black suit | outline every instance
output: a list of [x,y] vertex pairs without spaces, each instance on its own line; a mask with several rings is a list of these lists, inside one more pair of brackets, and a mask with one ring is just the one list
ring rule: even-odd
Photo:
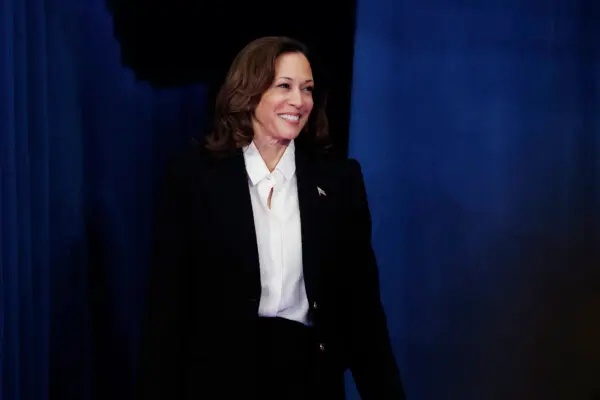
[[[159,399],[207,399],[254,398],[254,389],[269,381],[257,369],[256,328],[261,287],[255,229],[244,159],[241,150],[225,158],[216,158],[198,146],[172,162],[167,170],[165,195],[160,210],[149,285],[148,312],[143,331],[137,386],[138,400]],[[389,340],[385,315],[380,300],[377,266],[371,245],[371,222],[360,166],[355,160],[329,161],[309,156],[297,147],[296,168],[301,224],[303,265],[310,315],[318,342],[318,366],[314,372],[320,377],[320,386],[311,398],[344,399],[343,372],[350,367],[362,399],[404,399],[403,390]]]

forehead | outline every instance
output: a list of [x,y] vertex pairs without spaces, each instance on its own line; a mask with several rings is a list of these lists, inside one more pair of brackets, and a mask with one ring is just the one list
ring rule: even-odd
[[304,54],[298,52],[294,53],[287,53],[280,55],[277,59],[275,64],[276,76],[287,76],[291,78],[297,78],[312,79],[312,72],[310,64],[308,60]]

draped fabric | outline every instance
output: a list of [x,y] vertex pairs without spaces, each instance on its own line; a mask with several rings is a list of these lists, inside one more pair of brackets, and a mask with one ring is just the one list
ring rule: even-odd
[[135,81],[132,72],[121,66],[119,46],[113,37],[111,18],[101,0],[3,0],[0,4],[0,137],[1,198],[0,353],[0,398],[11,400],[54,398],[59,399],[130,398],[141,309],[143,305],[154,187],[166,157],[185,145],[201,124],[204,105],[204,87],[194,87],[154,90],[145,83]]
[[[49,186],[49,179],[53,172],[49,167],[53,160],[50,154],[52,121],[48,118],[51,105],[49,99],[52,88],[45,71],[52,66],[46,49],[50,46],[45,33],[47,28],[42,1],[22,2],[3,0],[0,26],[2,33],[0,37],[2,62],[0,62],[0,139],[1,197],[0,201],[1,231],[0,312],[2,317],[0,390],[3,398],[14,399],[44,398],[48,381],[49,325],[49,261],[52,254],[50,227],[53,196]],[[34,380],[38,385],[27,385]]]
[[408,399],[590,399],[599,395],[600,338],[599,176],[600,54],[598,1],[529,0],[468,2],[460,1],[358,1],[350,151],[363,165],[373,217],[375,250],[379,258],[383,298]]

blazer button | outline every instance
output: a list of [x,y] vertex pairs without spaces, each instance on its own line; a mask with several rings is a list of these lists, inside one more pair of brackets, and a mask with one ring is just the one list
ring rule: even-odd
[[315,300],[315,302],[313,302],[313,309],[316,310],[318,309],[318,304]]
[[319,349],[321,352],[325,352],[325,347],[324,343],[320,343],[319,345]]

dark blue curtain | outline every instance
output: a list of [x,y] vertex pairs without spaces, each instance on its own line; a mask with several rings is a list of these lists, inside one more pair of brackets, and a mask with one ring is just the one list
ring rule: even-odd
[[599,170],[600,53],[598,1],[548,0],[429,1],[365,0],[358,5],[350,154],[362,161],[373,216],[375,249],[380,261],[384,304],[390,320],[392,336],[409,399],[589,399],[600,395],[600,345]]
[[27,4],[15,1],[2,1],[0,8],[1,45],[0,80],[0,142],[1,194],[0,205],[1,229],[0,314],[2,318],[0,351],[1,367],[0,387],[3,399],[44,398],[48,381],[50,262],[52,251],[50,230],[52,202],[55,198],[51,192],[49,181],[54,171],[48,170],[53,158],[48,147],[52,146],[49,96],[53,86],[47,78],[46,71],[50,64],[46,51],[30,51],[31,47],[45,50],[49,44],[46,35],[46,20],[41,2],[34,1]]
[[130,398],[140,315],[143,307],[152,207],[156,179],[160,174],[165,158],[185,145],[202,124],[205,90],[202,86],[156,91],[143,82],[136,82],[132,72],[121,66],[119,45],[114,39],[111,19],[102,0],[3,0],[0,4],[0,106],[1,227],[0,324],[0,398],[10,400],[54,398],[63,400],[92,398],[107,399]]

